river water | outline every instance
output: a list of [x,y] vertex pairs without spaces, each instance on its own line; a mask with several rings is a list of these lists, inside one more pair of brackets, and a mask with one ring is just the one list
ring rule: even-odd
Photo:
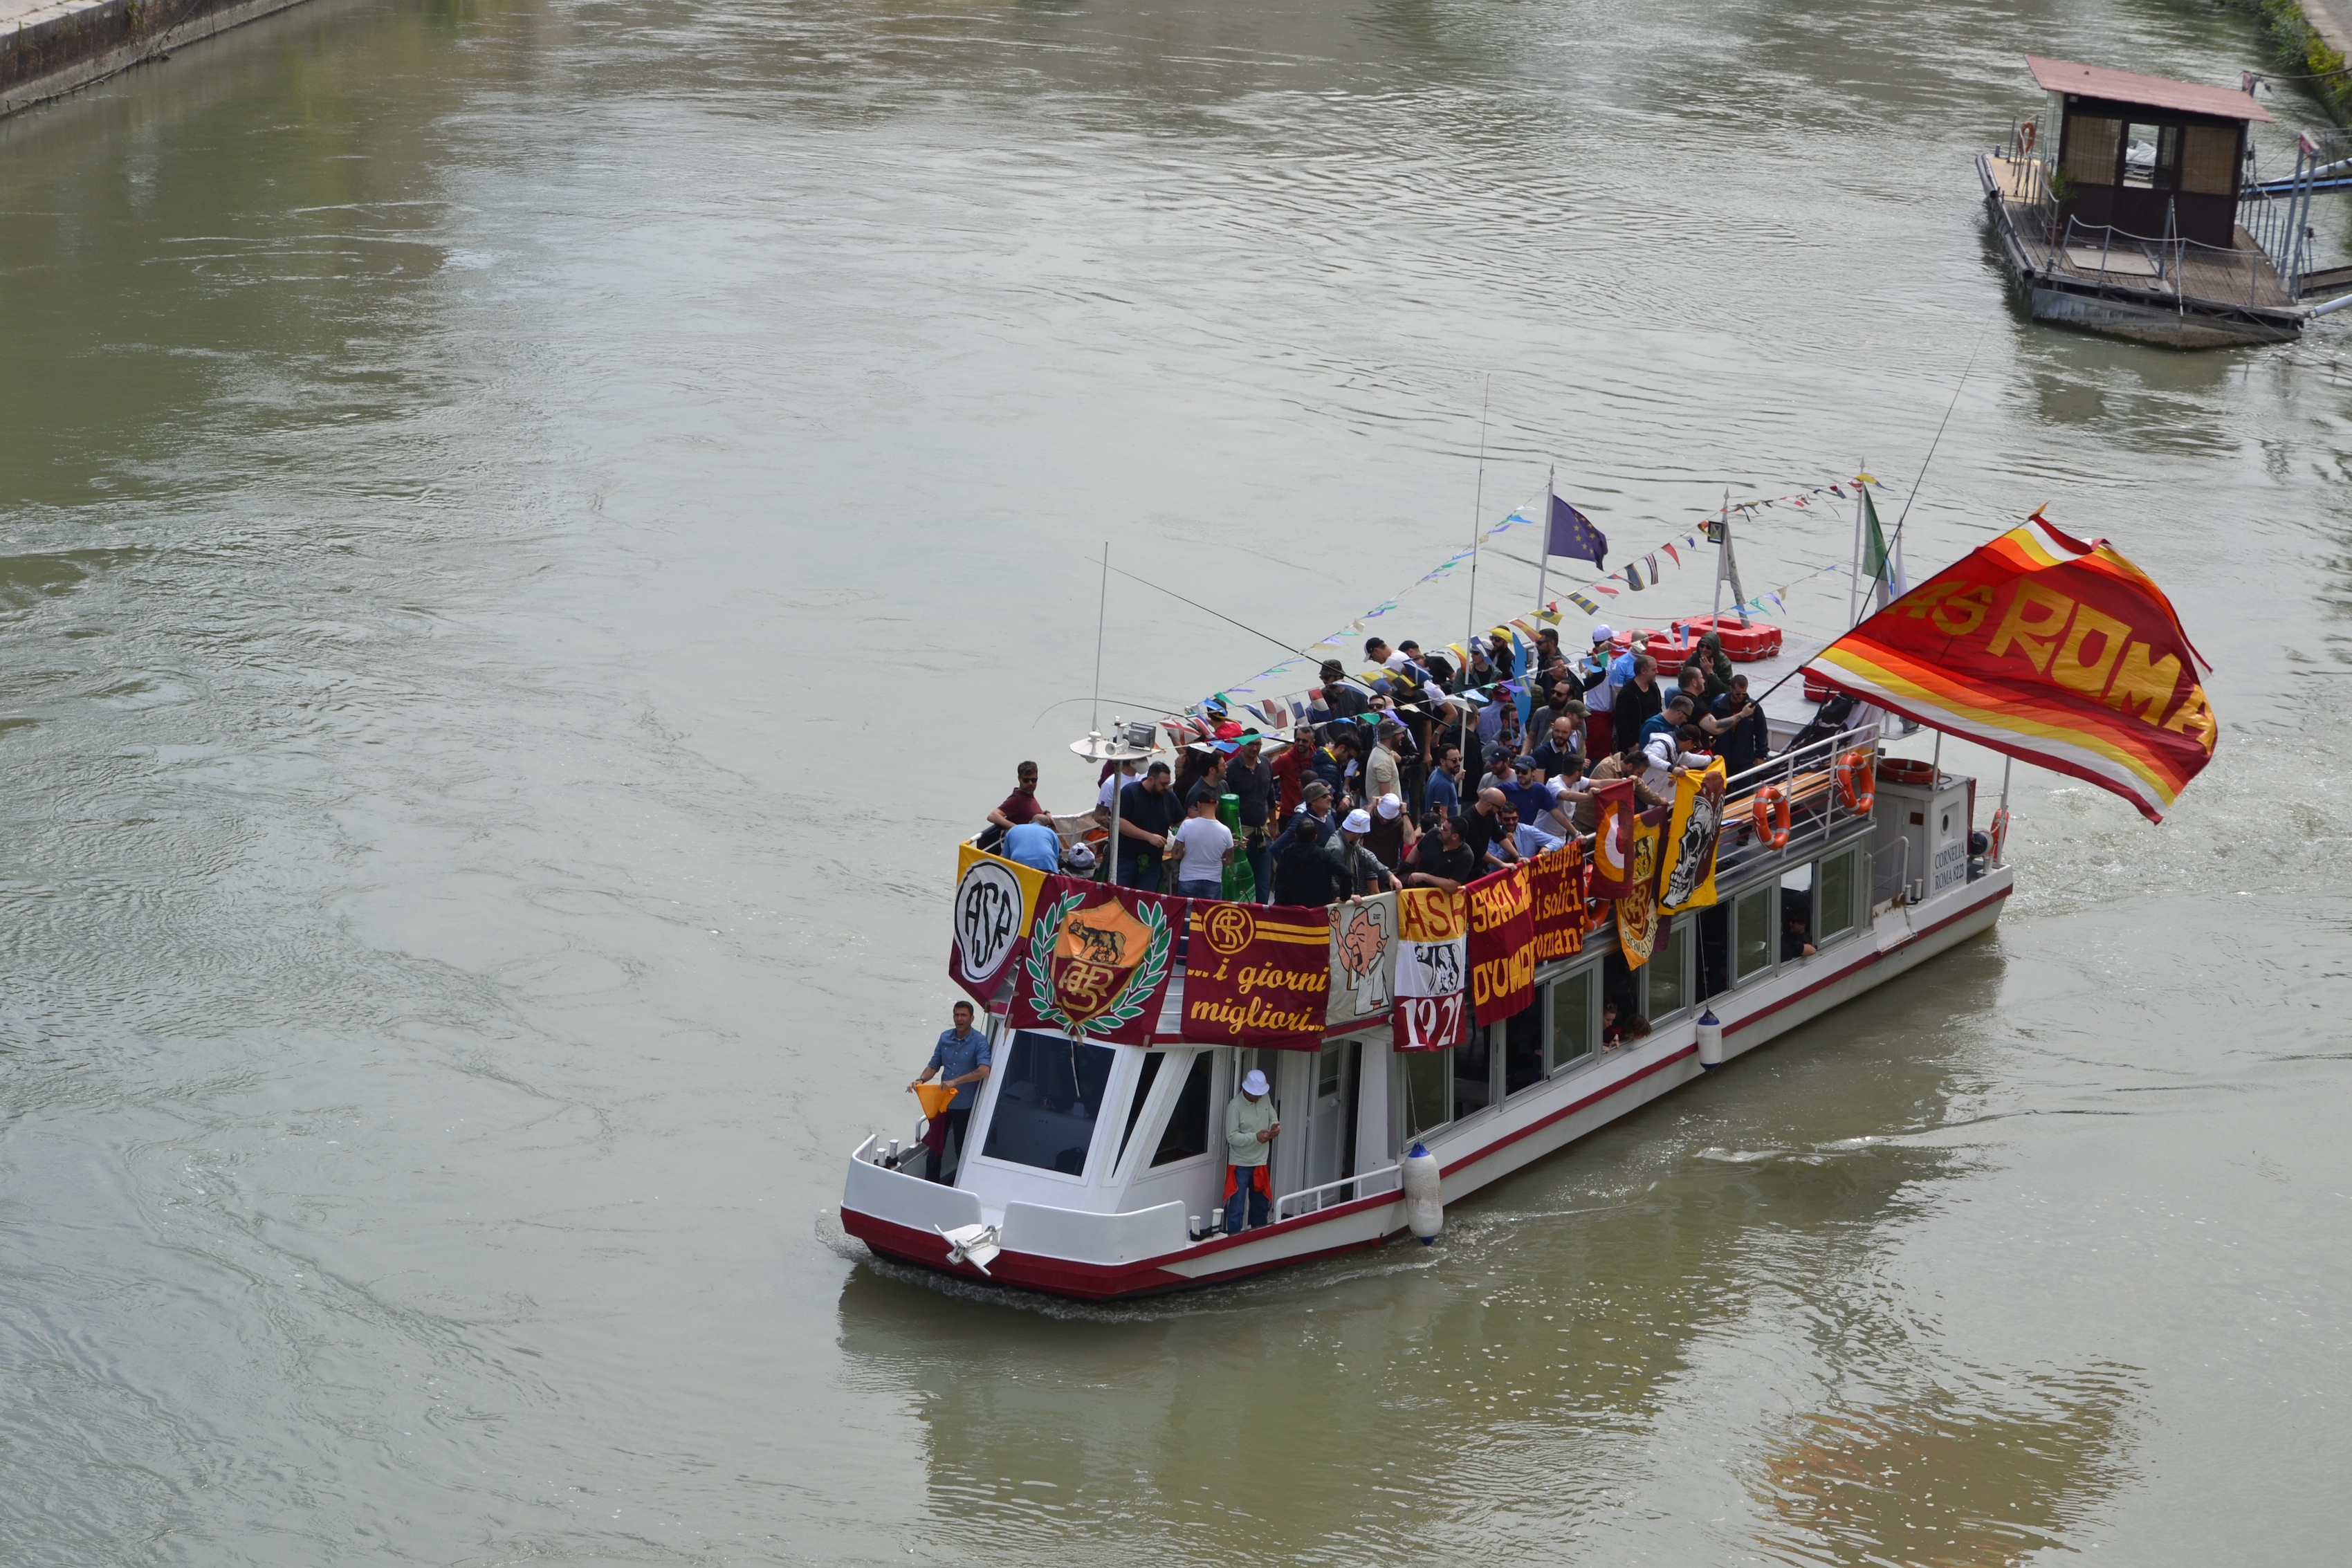
[[[959,4],[319,0],[0,127],[0,1560],[12,1563],[2012,1563],[2078,1551],[2136,1565],[2326,1561],[2352,1525],[2347,896],[2352,397],[2341,328],[2284,350],[2189,357],[2031,327],[2003,299],[1966,159],[2036,108],[2022,48],[2224,82],[2262,57],[2244,19],[2188,0],[1997,5],[987,0]],[[1456,1208],[1448,1239],[1127,1309],[999,1298],[876,1266],[832,1217],[848,1149],[913,1117],[901,1087],[943,1022],[950,850],[1034,754],[1053,801],[1083,800],[1097,550],[1245,624],[1311,640],[1395,592],[1558,468],[1622,550],[1676,534],[1725,494],[1773,497],[1870,466],[1906,495],[1948,406],[1952,416],[1906,530],[1914,566],[1940,564],[2032,508],[2122,548],[2171,590],[2215,671],[2221,753],[2163,828],[2054,775],[2016,777],[2018,892],[1996,933]],[[1115,579],[1105,714],[1193,700],[1277,656],[1254,635]],[[1845,517],[1778,507],[1742,540],[1751,588],[1787,586],[1793,629],[1841,624]],[[1421,589],[1386,625],[1451,641],[1466,584]],[[1531,573],[1489,558],[1480,610],[1525,606]],[[1705,568],[1668,577],[1662,611],[1705,601]],[[2311,111],[2282,91],[2265,167]]]

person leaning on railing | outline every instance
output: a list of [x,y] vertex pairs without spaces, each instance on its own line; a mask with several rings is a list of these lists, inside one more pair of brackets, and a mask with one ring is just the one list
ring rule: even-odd
[[[1670,804],[1669,798],[1660,795],[1641,779],[1647,767],[1639,745],[1629,745],[1623,750],[1601,760],[1586,778],[1588,788],[1627,779],[1634,779],[1637,802],[1642,809]],[[1597,825],[1597,798],[1589,793],[1586,799],[1576,807],[1575,825],[1580,835],[1594,832]]]

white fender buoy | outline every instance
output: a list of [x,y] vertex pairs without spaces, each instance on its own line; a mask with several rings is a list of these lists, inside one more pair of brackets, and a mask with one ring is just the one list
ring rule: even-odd
[[1407,1227],[1425,1246],[1432,1244],[1443,1229],[1444,1217],[1441,1189],[1442,1173],[1438,1160],[1418,1141],[1400,1165]]
[[1709,1009],[1698,1019],[1696,1030],[1698,1060],[1703,1069],[1712,1071],[1722,1063],[1723,1058],[1723,1030],[1720,1022]]

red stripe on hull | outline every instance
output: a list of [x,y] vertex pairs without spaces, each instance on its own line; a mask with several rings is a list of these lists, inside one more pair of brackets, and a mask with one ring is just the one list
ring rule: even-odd
[[[845,1230],[883,1255],[974,1282],[1024,1288],[1086,1301],[1108,1301],[1234,1281],[1279,1268],[1379,1246],[1387,1236],[1268,1260],[1198,1277],[1174,1272],[1148,1260],[1123,1265],[1099,1265],[1009,1251],[1000,1252],[985,1276],[970,1265],[950,1265],[946,1260],[946,1243],[937,1232],[919,1230],[845,1207],[840,1211]],[[1276,1232],[1271,1227],[1186,1251],[1192,1259],[1209,1249],[1260,1240]],[[1340,1216],[1346,1209],[1337,1207],[1285,1223],[1281,1230]],[[1397,1195],[1388,1194],[1377,1201],[1394,1203]]]

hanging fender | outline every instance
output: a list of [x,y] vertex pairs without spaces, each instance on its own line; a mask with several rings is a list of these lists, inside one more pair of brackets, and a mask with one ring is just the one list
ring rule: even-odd
[[1786,847],[1790,840],[1792,821],[1791,811],[1784,792],[1777,786],[1764,786],[1754,797],[1752,813],[1756,834],[1769,848],[1776,851]]
[[1843,755],[1836,763],[1835,777],[1839,796],[1850,810],[1859,815],[1871,815],[1874,803],[1874,778],[1871,753],[1867,749],[1858,748]]

